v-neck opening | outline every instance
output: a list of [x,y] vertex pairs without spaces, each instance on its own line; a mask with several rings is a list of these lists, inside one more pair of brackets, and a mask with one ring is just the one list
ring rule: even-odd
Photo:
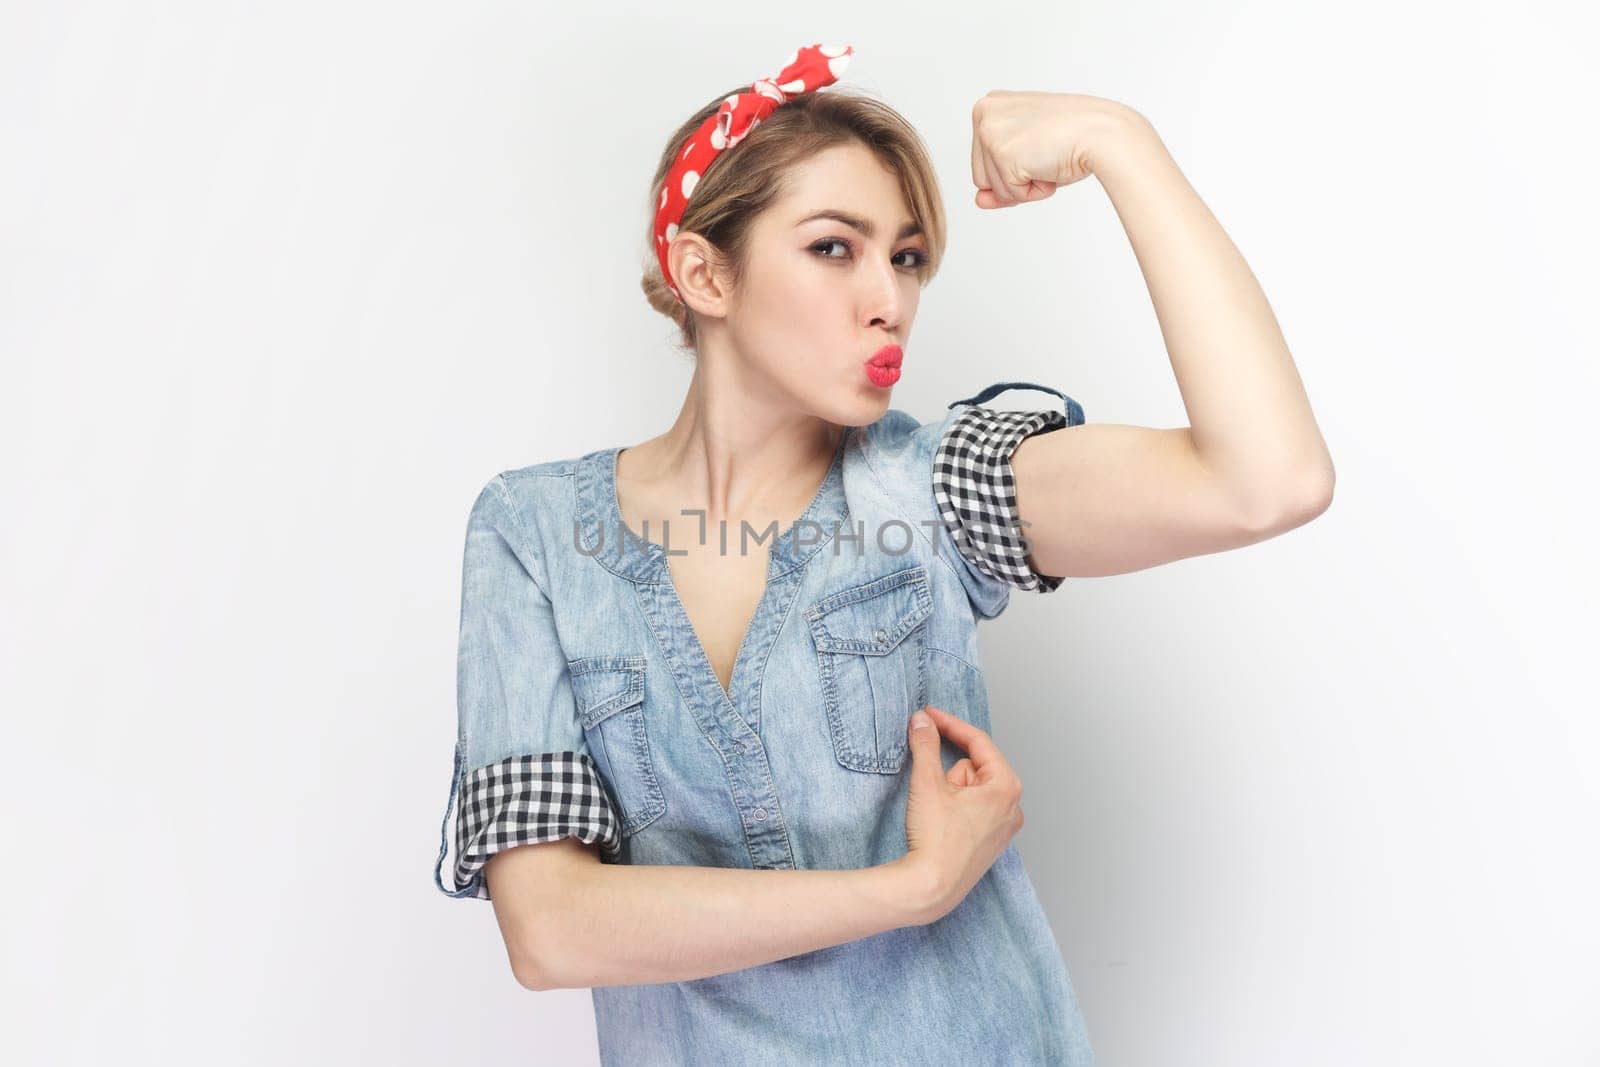
[[737,688],[752,633],[761,618],[775,581],[801,565],[834,534],[830,529],[802,554],[794,546],[796,530],[804,521],[826,526],[825,519],[842,520],[847,513],[842,490],[842,462],[853,428],[846,426],[843,431],[827,471],[804,509],[767,548],[767,562],[761,593],[741,635],[732,666],[728,686],[724,686],[711,663],[702,637],[692,619],[672,577],[665,550],[661,544],[639,537],[625,523],[617,490],[619,459],[626,446],[614,446],[604,458],[607,470],[605,502],[611,513],[611,521],[620,534],[644,545],[652,566],[669,590],[674,607],[693,638],[703,669],[724,703],[731,708],[738,708],[733,693]]

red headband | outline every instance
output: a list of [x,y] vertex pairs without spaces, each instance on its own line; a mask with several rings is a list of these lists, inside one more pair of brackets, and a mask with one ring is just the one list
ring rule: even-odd
[[662,275],[675,298],[683,300],[671,277],[666,254],[696,183],[721,152],[735,146],[763,119],[792,96],[810,92],[833,83],[845,69],[853,53],[853,47],[817,44],[797,49],[774,78],[756,80],[749,91],[728,95],[717,111],[691,135],[664,180],[655,218],[654,233]]

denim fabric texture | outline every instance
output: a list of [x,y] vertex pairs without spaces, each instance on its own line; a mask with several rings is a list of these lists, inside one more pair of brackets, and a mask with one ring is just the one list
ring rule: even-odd
[[[1068,426],[1083,422],[1082,409],[1062,392],[1026,383],[998,383],[928,423],[893,409],[871,425],[849,429],[801,521],[747,550],[769,552],[767,584],[738,652],[728,690],[716,678],[671,582],[663,547],[634,536],[621,519],[616,493],[616,447],[506,471],[483,488],[469,525],[455,759],[434,880],[448,896],[487,898],[479,870],[453,888],[441,881],[457,790],[482,769],[511,760],[520,780],[561,753],[560,766],[599,778],[616,819],[586,839],[613,836],[602,862],[772,869],[855,869],[904,856],[909,715],[929,702],[989,732],[991,711],[977,643],[977,622],[1002,615],[1013,587],[962,556],[934,497],[935,451],[964,410],[1005,388],[1039,388],[1065,401]],[[955,908],[940,919],[738,971],[685,982],[597,987],[592,992],[601,1059],[605,1064],[1092,1064],[1095,1058],[1061,952],[1013,843]],[[699,535],[694,518],[672,522],[672,540]],[[945,768],[966,753],[945,741]],[[547,826],[560,827],[567,815],[550,807]],[[1028,714],[1048,714],[1049,695]]]

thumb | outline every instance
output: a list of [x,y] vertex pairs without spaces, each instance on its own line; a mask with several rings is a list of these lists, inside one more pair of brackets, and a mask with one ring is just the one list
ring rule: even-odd
[[931,789],[944,777],[940,757],[940,734],[931,717],[924,711],[920,709],[912,715],[909,726],[909,744],[912,760],[911,778],[913,783]]

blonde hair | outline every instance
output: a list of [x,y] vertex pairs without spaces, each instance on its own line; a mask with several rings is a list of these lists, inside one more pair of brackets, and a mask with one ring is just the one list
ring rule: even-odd
[[[888,104],[859,90],[831,87],[795,96],[775,109],[733,148],[723,151],[700,177],[678,227],[701,235],[717,250],[730,283],[736,288],[744,273],[751,223],[784,193],[789,170],[827,148],[855,142],[865,146],[899,177],[913,220],[922,226],[929,258],[916,275],[924,288],[937,272],[945,246],[946,228],[939,186],[925,146],[912,125]],[[661,274],[653,231],[655,212],[666,175],[688,138],[718,109],[727,96],[749,89],[745,85],[719,95],[682,124],[665,145],[651,183],[646,220],[646,255],[641,286],[652,307],[678,325],[681,347],[693,353],[697,346],[695,314],[673,296]]]

